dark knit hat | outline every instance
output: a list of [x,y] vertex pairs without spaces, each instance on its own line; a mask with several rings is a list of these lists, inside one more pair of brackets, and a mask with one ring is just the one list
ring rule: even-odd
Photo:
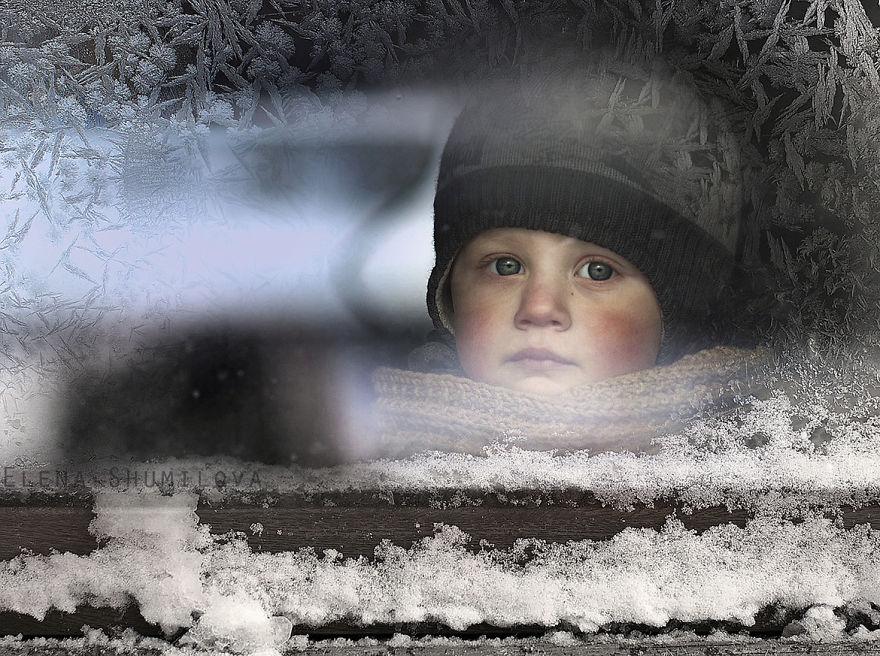
[[712,342],[705,333],[718,316],[734,264],[743,195],[737,140],[686,79],[674,78],[660,64],[641,68],[604,59],[588,67],[542,70],[501,92],[496,89],[467,105],[456,121],[443,150],[434,203],[434,241],[436,261],[428,282],[427,305],[436,328],[452,332],[449,275],[456,254],[472,237],[491,228],[516,227],[557,233],[598,244],[621,255],[645,273],[657,296],[663,317],[663,338],[659,362],[668,362]]

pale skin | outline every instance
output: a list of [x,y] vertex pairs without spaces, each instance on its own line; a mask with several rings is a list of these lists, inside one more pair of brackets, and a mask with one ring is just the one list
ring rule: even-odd
[[647,278],[634,265],[616,253],[598,245],[554,233],[514,228],[486,230],[467,243],[455,260],[451,274],[452,325],[460,362],[466,375],[474,380],[533,394],[555,395],[576,387],[652,367],[656,362],[662,335],[662,316],[656,296]]

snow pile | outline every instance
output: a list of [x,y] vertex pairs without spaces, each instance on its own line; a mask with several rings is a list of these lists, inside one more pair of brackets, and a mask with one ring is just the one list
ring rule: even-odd
[[455,527],[439,527],[437,534],[406,549],[385,542],[376,549],[376,561],[347,559],[330,549],[320,557],[309,550],[280,554],[251,554],[241,542],[222,545],[211,551],[207,568],[212,571],[211,584],[227,594],[248,587],[263,594],[262,601],[276,613],[290,617],[295,625],[315,626],[341,620],[358,624],[439,622],[459,631],[482,621],[499,627],[527,624],[551,627],[566,623],[588,633],[613,623],[633,623],[661,627],[673,619],[688,622],[717,619],[752,626],[757,612],[771,604],[799,610],[818,605],[836,608],[856,600],[880,602],[880,575],[877,571],[880,535],[863,526],[848,532],[834,527],[828,520],[814,518],[799,525],[758,518],[742,529],[730,525],[717,527],[698,535],[671,518],[661,531],[627,529],[610,540],[560,544],[521,539],[511,550],[467,551],[468,536]]
[[246,592],[219,594],[202,580],[212,574],[205,569],[206,557],[215,546],[206,526],[200,526],[195,512],[198,497],[189,493],[170,496],[148,495],[102,494],[96,498],[95,514],[89,530],[104,544],[86,557],[67,553],[47,556],[23,554],[3,564],[0,573],[0,610],[24,613],[42,620],[50,607],[71,613],[82,604],[122,608],[135,601],[146,621],[160,625],[167,634],[181,627],[193,627],[183,638],[182,643],[202,647],[217,647],[236,653],[277,654],[273,647],[289,639],[292,624],[288,618],[271,616]]
[[456,527],[436,525],[434,535],[405,548],[383,541],[372,559],[349,559],[330,549],[319,555],[311,549],[276,554],[252,553],[241,534],[213,538],[195,523],[195,496],[158,497],[107,495],[100,498],[92,531],[108,542],[88,556],[24,554],[5,564],[0,580],[0,608],[41,617],[52,607],[71,612],[79,603],[120,608],[133,599],[147,620],[160,624],[167,633],[180,627],[191,628],[181,643],[245,653],[271,652],[289,637],[293,626],[315,627],[339,621],[360,625],[437,622],[459,631],[482,622],[501,627],[533,625],[590,632],[621,623],[662,627],[673,620],[693,623],[712,619],[751,627],[757,613],[768,606],[809,612],[787,633],[819,640],[841,635],[844,626],[833,610],[880,604],[880,534],[863,525],[847,531],[817,516],[798,523],[757,517],[742,528],[726,524],[697,535],[672,518],[661,530],[627,528],[610,540],[555,543],[520,539],[510,550],[468,550],[469,537]]
[[825,605],[817,605],[808,609],[801,620],[795,621],[786,626],[783,632],[783,636],[788,637],[797,636],[809,641],[828,641],[839,639],[844,633],[846,622],[835,614],[832,607]]
[[202,648],[217,648],[239,654],[270,654],[277,653],[274,647],[282,644],[290,638],[292,625],[291,621],[285,617],[268,617],[264,608],[244,592],[235,592],[228,596],[214,594],[210,595],[207,610],[199,617],[195,626],[182,637],[179,644]]
[[107,543],[86,557],[66,553],[47,556],[24,554],[3,563],[0,572],[0,610],[25,613],[42,620],[51,607],[71,613],[81,604],[122,608],[132,601],[137,602],[145,619],[168,630],[191,623],[190,608],[203,604],[204,596],[199,579],[200,555],[196,548],[205,544],[207,530],[199,527],[195,509],[197,498],[191,495],[179,495],[172,497],[127,497],[123,495],[104,495],[97,498],[96,517],[89,530]]

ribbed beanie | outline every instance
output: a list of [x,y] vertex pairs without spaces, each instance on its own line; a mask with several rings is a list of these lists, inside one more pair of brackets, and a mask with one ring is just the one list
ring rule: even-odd
[[489,228],[514,227],[557,233],[597,244],[619,254],[637,266],[649,280],[657,296],[664,321],[659,364],[719,341],[708,335],[724,303],[736,254],[743,195],[738,143],[720,111],[702,98],[685,75],[673,76],[661,61],[638,67],[603,55],[582,64],[539,68],[504,89],[495,88],[468,103],[458,117],[443,149],[434,202],[435,265],[428,281],[427,306],[436,328],[452,333],[449,275],[456,254],[470,239]]

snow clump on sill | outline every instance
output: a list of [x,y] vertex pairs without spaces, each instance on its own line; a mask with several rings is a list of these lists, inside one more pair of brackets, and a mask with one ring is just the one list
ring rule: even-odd
[[89,530],[106,543],[87,557],[62,552],[46,556],[25,553],[0,564],[0,610],[28,614],[42,621],[50,608],[73,613],[80,604],[121,608],[136,601],[144,618],[168,631],[191,624],[191,610],[205,605],[205,596],[199,577],[202,557],[199,550],[212,542],[206,527],[200,527],[195,512],[197,498],[193,495],[177,495],[173,497],[139,497],[124,495],[103,495],[96,500],[96,517]]
[[[458,631],[483,622],[498,627],[534,625],[555,629],[571,627],[588,634],[617,623],[663,627],[673,620],[683,622],[718,621],[754,626],[756,614],[768,606],[806,612],[800,633],[813,640],[845,637],[834,610],[880,603],[880,533],[863,524],[846,531],[827,519],[814,517],[798,524],[765,517],[753,519],[743,528],[725,524],[697,534],[671,518],[661,530],[628,528],[609,540],[550,543],[530,539],[518,540],[511,549],[469,551],[469,537],[456,527],[436,525],[434,535],[405,548],[383,541],[372,558],[347,559],[333,549],[317,555],[313,549],[273,554],[252,552],[241,535],[212,537],[194,521],[195,496],[118,499],[99,497],[93,531],[108,542],[88,556],[24,554],[4,564],[0,574],[0,611],[14,611],[42,618],[50,607],[70,612],[82,604],[120,608],[134,601],[145,618],[170,632],[182,627],[190,629],[181,643],[245,653],[272,652],[296,629],[342,622],[363,626],[436,622]],[[138,519],[120,519],[123,507]]]

